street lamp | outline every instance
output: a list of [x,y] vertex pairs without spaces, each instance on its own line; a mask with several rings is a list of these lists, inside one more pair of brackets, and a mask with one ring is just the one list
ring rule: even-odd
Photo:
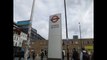
[[66,33],[67,45],[66,44],[67,50],[67,60],[69,60],[69,54],[68,41],[68,32],[67,23],[67,19],[66,6],[66,0],[64,0],[64,5],[65,17],[65,21]]
[[81,25],[79,21],[79,26],[80,38],[80,50],[82,48],[82,44],[81,33]]
[[24,60],[27,60],[28,54],[29,51],[28,51],[30,47],[30,41],[31,33],[32,25],[32,21],[34,9],[35,0],[33,0],[32,8],[31,13],[31,14],[29,22],[30,22],[28,30],[27,39],[27,45],[25,49]]
[[[82,9],[82,0],[80,0],[79,3],[79,7],[80,7],[79,11],[80,13],[79,12],[80,22],[82,19],[82,11],[81,13]],[[82,41],[81,37],[82,39],[81,34],[81,25],[79,21],[79,27],[80,39],[80,52],[82,47],[83,47],[82,45]]]

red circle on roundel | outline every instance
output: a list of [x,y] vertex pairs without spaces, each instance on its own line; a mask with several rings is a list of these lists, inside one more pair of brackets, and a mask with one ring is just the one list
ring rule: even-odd
[[51,20],[53,23],[57,22],[59,18],[59,17],[55,15],[55,16],[52,17]]

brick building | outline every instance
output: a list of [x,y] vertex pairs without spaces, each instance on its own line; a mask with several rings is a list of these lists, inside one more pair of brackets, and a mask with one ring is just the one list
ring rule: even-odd
[[[61,40],[64,42],[62,44],[63,48],[61,49],[65,49],[65,53],[66,51],[66,46],[68,43],[69,52],[71,56],[72,52],[72,49],[75,48],[78,50],[76,51],[80,51],[80,40],[82,41],[82,46],[86,48],[88,51],[92,52],[93,50],[93,40],[94,42],[93,38],[88,38],[84,39],[75,39],[76,40],[72,39],[69,39],[67,44],[67,40],[65,39]],[[33,49],[37,55],[38,54],[39,54],[42,48],[43,49],[48,49],[48,40],[35,40],[30,42],[32,43],[29,45],[31,45],[30,48],[30,53]],[[26,41],[23,42],[23,46],[25,49],[26,43]]]

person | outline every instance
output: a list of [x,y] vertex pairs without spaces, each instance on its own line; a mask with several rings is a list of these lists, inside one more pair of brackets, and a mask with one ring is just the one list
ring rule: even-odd
[[19,48],[18,51],[19,60],[21,60],[21,48]]
[[91,60],[94,60],[94,53],[93,51],[91,58]]
[[44,52],[42,48],[41,50],[41,54],[40,52],[41,60],[43,60],[44,54]]
[[37,60],[40,60],[40,57],[38,53],[37,54],[35,59]]
[[85,48],[82,48],[80,55],[80,60],[89,60],[89,55],[87,51],[86,52]]
[[65,50],[63,48],[62,53],[62,60],[64,60],[65,54]]
[[24,48],[19,48],[18,52],[19,58],[19,60],[21,60],[21,58],[24,58]]
[[71,60],[79,60],[79,53],[75,50],[77,49],[73,48],[73,53],[71,58],[73,59]]
[[21,48],[21,58],[24,58],[24,48]]
[[32,53],[33,60],[35,60],[35,52]]
[[45,56],[47,57],[47,50],[43,51],[45,52]]
[[67,46],[67,60],[69,60],[69,50]]
[[88,50],[88,59],[91,60],[91,56],[92,54],[90,50]]
[[27,59],[30,59],[30,52],[28,48],[28,55]]

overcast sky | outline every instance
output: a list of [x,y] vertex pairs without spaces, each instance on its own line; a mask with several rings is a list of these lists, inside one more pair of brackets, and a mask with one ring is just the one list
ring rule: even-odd
[[[93,38],[94,33],[93,32],[93,27],[94,29],[93,24],[94,26],[93,22],[94,18],[93,20],[94,16],[93,18],[93,0],[66,0],[67,7],[67,11],[68,27],[68,38],[72,39],[73,37],[73,35],[78,35],[78,36],[80,35],[79,30],[79,24],[78,24],[80,21],[81,25],[81,34],[82,38]],[[32,27],[36,29],[39,34],[46,39],[48,39],[49,27],[49,16],[54,14],[61,13],[62,25],[62,38],[64,39],[66,38],[65,25],[64,9],[64,1],[62,0],[35,0],[34,12],[33,16],[33,20]],[[32,4],[33,0],[14,0],[14,22],[26,20],[29,20],[30,19],[31,11]]]

